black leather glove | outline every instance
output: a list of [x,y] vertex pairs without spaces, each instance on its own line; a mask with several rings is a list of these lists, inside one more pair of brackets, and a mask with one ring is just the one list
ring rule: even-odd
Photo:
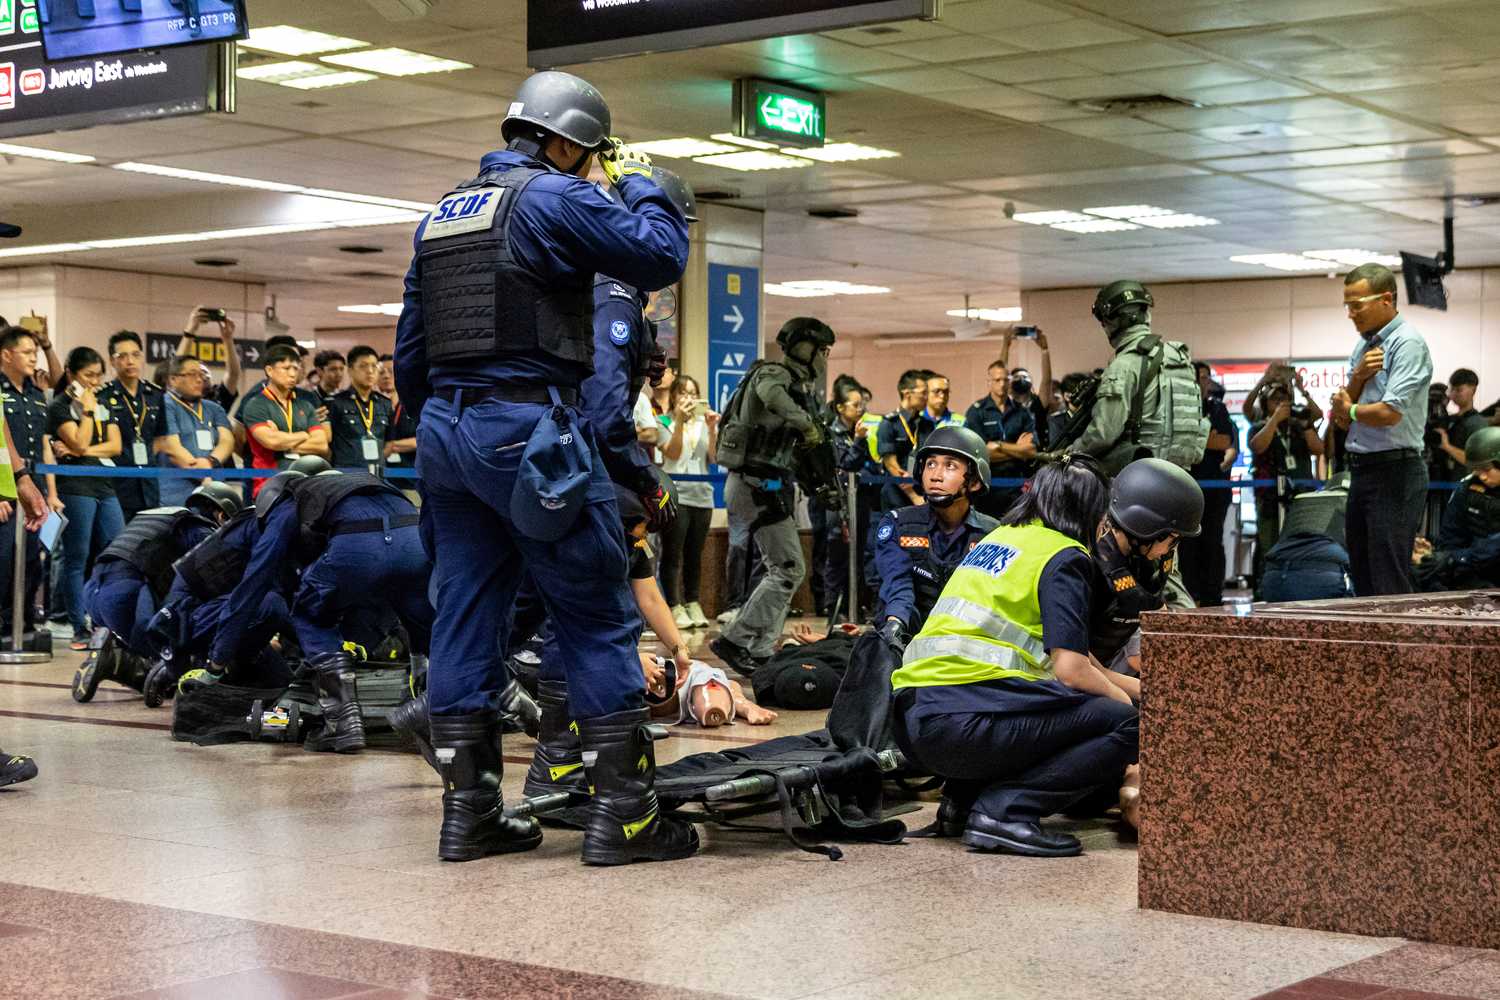
[[648,530],[657,533],[667,530],[677,519],[677,506],[675,500],[675,488],[669,477],[658,467],[652,466],[647,472],[643,472],[636,492],[646,509]]
[[650,385],[654,387],[659,386],[666,372],[668,359],[665,351],[658,347],[653,350],[646,367],[646,377]]
[[889,647],[899,655],[904,653],[908,640],[904,623],[896,618],[890,617],[879,627],[879,634]]

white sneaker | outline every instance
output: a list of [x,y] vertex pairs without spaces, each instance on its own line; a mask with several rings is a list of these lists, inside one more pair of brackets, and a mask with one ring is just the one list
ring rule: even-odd
[[729,609],[719,614],[716,619],[717,623],[723,626],[728,626],[734,622],[738,613],[738,609]]
[[692,627],[706,627],[710,624],[699,602],[693,601],[685,605],[685,609],[692,622]]
[[687,629],[693,627],[694,623],[691,617],[682,605],[678,604],[673,606],[671,610],[673,616],[674,622],[679,629]]

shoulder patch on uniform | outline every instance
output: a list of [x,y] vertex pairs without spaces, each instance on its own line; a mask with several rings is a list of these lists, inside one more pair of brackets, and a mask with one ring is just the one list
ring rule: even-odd
[[1112,587],[1118,593],[1122,593],[1135,588],[1137,583],[1133,575],[1126,574],[1111,580]]
[[617,297],[635,302],[636,296],[630,289],[618,282],[610,282],[609,295],[612,297]]
[[878,530],[877,534],[878,540],[885,541],[892,537],[894,530],[894,524],[890,521],[885,521]]
[[624,346],[630,341],[630,332],[628,324],[622,320],[616,320],[611,323],[609,334],[610,340],[615,344],[619,346]]
[[479,188],[462,190],[444,197],[438,204],[430,216],[422,237],[424,242],[467,233],[487,230],[493,226],[495,216],[508,190],[499,188]]
[[930,548],[930,539],[926,536],[909,536],[903,535],[900,539],[900,546],[903,548]]

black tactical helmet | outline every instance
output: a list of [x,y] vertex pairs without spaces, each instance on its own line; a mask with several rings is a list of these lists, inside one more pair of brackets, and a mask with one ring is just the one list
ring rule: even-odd
[[1092,310],[1094,317],[1107,328],[1113,327],[1117,318],[1127,309],[1149,309],[1154,305],[1154,301],[1148,289],[1142,283],[1132,280],[1118,280],[1104,287],[1097,294]]
[[290,484],[295,481],[307,478],[306,473],[289,468],[266,480],[256,497],[255,504],[256,517],[263,520],[273,507],[281,498]]
[[1184,469],[1162,459],[1146,458],[1131,462],[1114,478],[1110,489],[1109,516],[1114,525],[1136,540],[1149,542],[1157,541],[1175,533],[1182,537],[1196,537],[1200,534],[1204,500],[1201,487]]
[[313,455],[299,456],[292,462],[285,471],[292,471],[311,476],[330,470],[332,467],[328,461],[318,456]]
[[215,481],[199,487],[190,494],[185,503],[188,508],[210,515],[221,513],[227,518],[237,514],[243,507],[243,501],[240,489],[227,483]]
[[833,330],[819,319],[808,317],[797,317],[787,321],[778,332],[776,343],[785,354],[790,354],[793,348],[803,341],[810,340],[819,348],[832,346],[836,338]]
[[914,488],[918,495],[925,495],[921,472],[927,456],[933,454],[948,454],[967,459],[972,463],[980,488],[975,495],[982,495],[990,489],[991,474],[986,444],[978,434],[964,426],[949,425],[938,428],[930,433],[915,453],[914,464]]
[[691,223],[699,221],[696,209],[696,200],[691,186],[679,175],[669,169],[652,165],[652,178],[684,216],[685,220]]
[[502,123],[502,136],[508,142],[527,131],[528,124],[569,140],[596,153],[610,145],[611,117],[608,106],[599,91],[580,77],[560,71],[544,71],[531,76],[519,88]]
[[1500,464],[1500,427],[1491,426],[1482,428],[1476,431],[1467,439],[1465,447],[1465,462],[1472,470],[1479,471],[1493,464]]

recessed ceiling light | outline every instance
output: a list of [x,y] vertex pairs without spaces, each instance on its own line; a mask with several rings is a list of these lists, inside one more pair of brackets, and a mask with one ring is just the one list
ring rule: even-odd
[[718,133],[710,135],[710,138],[718,141],[744,147],[756,149],[775,149],[779,147],[774,143],[737,136],[731,133]]
[[1122,205],[1084,208],[1083,212],[1091,215],[1114,219],[1139,219],[1144,217],[1169,215],[1174,214],[1173,210],[1149,205]]
[[781,283],[767,283],[764,288],[766,294],[775,296],[801,298],[843,295],[862,295],[887,294],[892,290],[888,287],[848,283],[837,280],[810,279],[812,280],[798,280]]
[[1403,260],[1397,255],[1383,254],[1379,252],[1352,248],[1343,248],[1328,250],[1310,250],[1301,252],[1303,256],[1355,267],[1365,263],[1375,263],[1394,268],[1399,268]]
[[1016,213],[1012,218],[1017,222],[1036,225],[1053,225],[1069,222],[1082,222],[1091,221],[1090,217],[1077,212],[1067,211],[1041,211],[1035,212]]
[[303,190],[297,185],[249,178],[146,163],[128,162],[113,164],[113,169],[130,172],[232,186],[242,187],[286,193],[294,193]]
[[846,142],[828,143],[820,148],[784,148],[783,152],[790,155],[826,162],[848,162],[900,157],[900,153],[896,151]]
[[690,137],[664,139],[630,144],[632,150],[642,152],[652,156],[659,156],[669,158],[685,158],[740,151],[739,147],[726,143]]
[[296,56],[363,47],[370,44],[364,41],[308,30],[288,25],[278,25],[252,29],[248,38],[238,43],[245,48]]
[[320,57],[322,62],[393,76],[405,76],[455,71],[474,68],[473,64],[435,56],[415,51],[392,47],[354,52]]
[[378,79],[374,74],[352,71],[331,71],[326,73],[299,77],[283,81],[279,85],[301,90],[310,90],[323,89],[360,83]]
[[1002,307],[1004,308],[988,309],[976,308],[967,310],[961,309],[948,310],[945,314],[950,317],[985,320],[996,322],[1018,322],[1022,317],[1022,309],[1018,307]]
[[18,156],[65,163],[78,164],[94,162],[96,157],[86,155],[69,153],[33,147],[0,143],[0,155],[9,156]]
[[1142,225],[1160,229],[1172,229],[1220,225],[1219,220],[1189,213],[1178,213],[1165,215],[1136,217],[1131,220]]
[[1049,228],[1084,234],[1127,231],[1140,229],[1138,225],[1120,220],[1099,218],[1085,221],[1056,223]]
[[738,171],[747,172],[809,167],[813,161],[800,158],[787,156],[776,153],[756,150],[721,154],[695,158],[694,162]]
[[357,314],[399,316],[403,308],[403,303],[395,303],[363,304],[340,306],[336,308],[340,312]]
[[1264,266],[1272,269],[1284,271],[1330,271],[1330,261],[1318,260],[1291,253],[1268,253],[1266,254],[1236,255],[1229,258],[1232,262]]

